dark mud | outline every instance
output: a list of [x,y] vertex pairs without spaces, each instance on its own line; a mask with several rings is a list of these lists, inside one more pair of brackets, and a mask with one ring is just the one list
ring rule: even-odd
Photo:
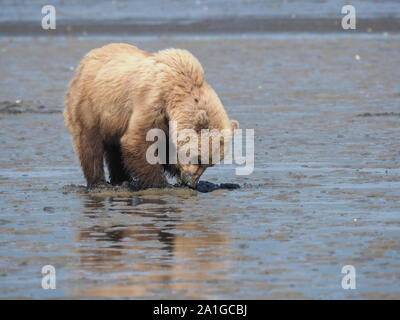
[[61,191],[64,193],[75,192],[85,194],[102,194],[109,193],[107,194],[118,193],[135,193],[139,192],[143,193],[162,192],[167,192],[175,191],[184,193],[193,191],[194,192],[209,193],[218,190],[232,190],[240,188],[240,184],[228,183],[224,183],[218,184],[207,181],[200,181],[195,189],[190,188],[176,184],[175,184],[163,189],[143,189],[138,185],[134,183],[130,183],[126,181],[122,185],[116,186],[109,184],[104,184],[99,186],[88,188],[86,186],[78,185],[70,185],[62,187]]
[[62,108],[60,107],[56,107],[52,108],[42,105],[35,105],[31,102],[27,101],[16,100],[15,102],[7,101],[1,101],[0,104],[0,114],[11,114],[34,113],[40,113],[47,114],[58,113],[62,112]]
[[400,113],[392,112],[375,113],[371,113],[367,112],[369,113],[365,113],[357,115],[357,116],[362,117],[399,117],[400,115]]
[[[282,32],[317,32],[321,33],[332,32],[339,32],[343,31],[341,24],[341,16],[333,18],[306,18],[298,17],[294,18],[290,17],[279,18],[263,17],[236,17],[205,19],[196,20],[190,19],[174,19],[170,21],[162,19],[147,21],[138,20],[92,21],[88,23],[82,23],[82,21],[63,21],[57,25],[57,29],[52,31],[47,35],[56,36],[64,35],[69,36],[106,35],[152,35],[156,34],[161,35],[198,34],[226,34],[249,33]],[[351,31],[354,33],[400,32],[400,19],[391,17],[388,18],[373,18],[375,19],[361,18],[357,18],[357,29]],[[43,30],[36,20],[22,23],[20,22],[0,22],[0,35],[7,36],[39,36],[44,34]]]

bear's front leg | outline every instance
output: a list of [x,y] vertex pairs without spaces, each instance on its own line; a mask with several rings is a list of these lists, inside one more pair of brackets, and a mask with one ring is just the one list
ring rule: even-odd
[[140,128],[135,128],[133,129],[129,129],[121,139],[121,148],[123,161],[125,169],[130,175],[138,179],[141,187],[144,188],[163,188],[168,186],[168,183],[164,175],[161,164],[150,164],[146,158],[146,151],[150,144],[146,140],[146,132]]

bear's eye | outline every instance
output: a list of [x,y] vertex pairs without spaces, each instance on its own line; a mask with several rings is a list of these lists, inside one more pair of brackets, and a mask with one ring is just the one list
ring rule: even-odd
[[196,98],[194,99],[195,103],[198,103],[200,101]]

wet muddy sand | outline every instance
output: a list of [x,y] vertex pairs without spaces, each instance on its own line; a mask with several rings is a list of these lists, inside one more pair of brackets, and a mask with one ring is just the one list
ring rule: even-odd
[[[276,34],[263,35],[134,37],[128,36],[0,38],[0,110],[1,138],[0,187],[0,298],[6,298],[256,298],[340,298],[400,298],[400,54],[400,37],[392,34]],[[168,47],[186,48],[193,52],[203,64],[207,78],[219,94],[230,116],[240,122],[241,127],[255,129],[255,170],[250,176],[235,176],[235,165],[213,167],[202,178],[213,183],[236,183],[240,189],[215,191],[204,193],[184,188],[154,189],[136,192],[127,189],[85,192],[84,181],[63,122],[61,108],[63,93],[77,63],[85,52],[109,42],[128,42],[150,51]],[[353,264],[357,272],[357,290],[343,290],[341,268]],[[57,290],[43,290],[41,268],[49,264],[56,268]]]

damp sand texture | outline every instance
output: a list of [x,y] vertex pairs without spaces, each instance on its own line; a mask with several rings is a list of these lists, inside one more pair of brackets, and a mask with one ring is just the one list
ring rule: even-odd
[[[400,72],[400,39],[398,35],[376,33],[347,35],[334,34],[261,34],[245,37],[238,35],[139,37],[130,36],[58,37],[51,39],[36,37],[0,38],[1,156],[0,171],[0,298],[144,298],[321,299],[400,298],[400,89],[398,81]],[[237,183],[241,188],[203,193],[187,189],[148,190],[137,192],[122,189],[101,193],[81,192],[84,181],[62,118],[61,107],[63,93],[77,63],[87,51],[110,42],[127,42],[149,51],[170,47],[186,48],[196,55],[204,66],[208,80],[218,93],[230,116],[240,122],[241,128],[255,128],[255,170],[250,176],[235,176],[235,165],[209,168],[201,179],[214,183]],[[43,290],[41,268],[50,264],[56,268],[57,290]],[[356,269],[356,290],[344,290],[341,285],[344,265],[353,265]]]

